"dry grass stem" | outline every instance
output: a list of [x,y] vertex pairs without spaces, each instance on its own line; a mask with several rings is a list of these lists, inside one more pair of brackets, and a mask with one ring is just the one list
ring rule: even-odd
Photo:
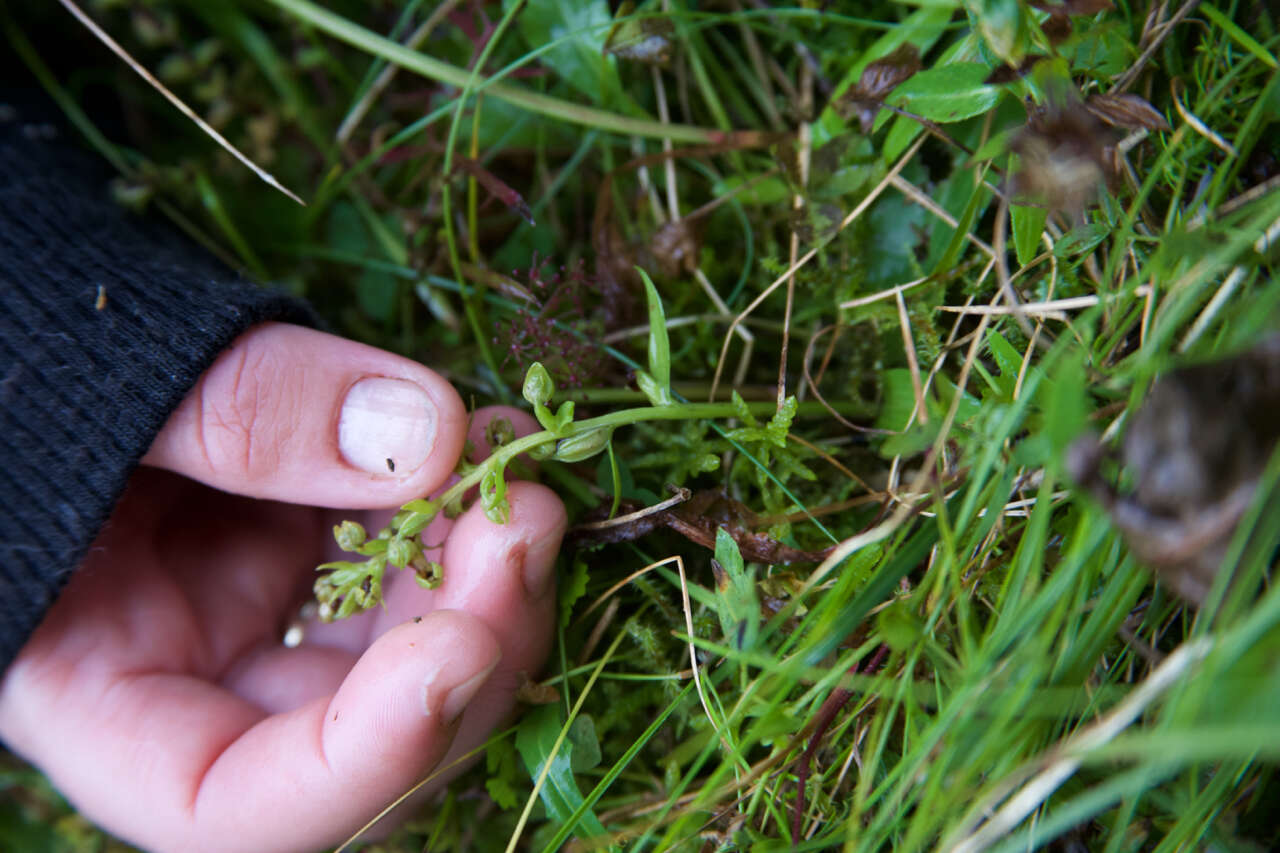
[[[1205,658],[1213,648],[1213,638],[1206,636],[1185,643],[1167,657],[1136,690],[1096,723],[1075,733],[1052,752],[1058,756],[1051,759],[1047,767],[1028,781],[990,818],[966,837],[944,848],[952,853],[978,853],[1008,834],[1078,770],[1085,755],[1112,740],[1137,720],[1148,707],[1172,687],[1187,676],[1187,672]],[[979,816],[989,813],[996,803],[988,801],[974,807],[971,813]]]
[[252,171],[262,180],[300,205],[305,206],[305,202],[241,152],[191,109],[130,55],[126,50],[100,27],[71,0],[59,0],[63,6],[95,36],[176,108],[236,159]]
[[1219,134],[1207,126],[1202,120],[1183,105],[1179,96],[1180,83],[1176,78],[1170,82],[1171,92],[1171,100],[1180,117],[1196,132],[1224,152],[1228,157],[1235,158],[1239,156],[1234,146]]

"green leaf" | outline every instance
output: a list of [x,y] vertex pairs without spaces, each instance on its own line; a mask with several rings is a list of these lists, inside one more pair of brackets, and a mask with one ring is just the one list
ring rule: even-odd
[[[835,103],[846,90],[857,84],[869,64],[890,54],[906,43],[912,44],[924,55],[946,29],[958,1],[945,0],[917,10],[889,29],[879,38],[849,67],[837,87],[831,102]],[[830,103],[814,126],[814,145],[819,148],[831,139],[846,133],[847,122]]]
[[715,564],[721,570],[716,572],[718,593],[717,604],[720,622],[727,643],[747,652],[754,647],[759,630],[760,610],[754,575],[745,565],[736,542],[724,527],[719,527],[716,534],[715,555]]
[[882,371],[881,376],[883,391],[883,401],[874,425],[880,429],[896,432],[905,430],[915,405],[914,389],[910,371],[905,368],[889,368]]
[[884,441],[880,448],[880,455],[886,459],[890,459],[898,456],[911,457],[923,451],[933,443],[937,435],[937,426],[934,420],[925,425],[915,424],[908,430],[899,434],[890,436]]
[[610,484],[612,488],[612,500],[608,517],[610,519],[616,517],[620,508],[624,488],[621,471],[613,443],[610,441],[607,448],[608,452],[607,456]]
[[364,313],[372,319],[382,322],[388,322],[394,314],[398,300],[399,282],[388,273],[380,270],[368,269],[361,273],[357,281],[357,302]]
[[1026,265],[1035,258],[1048,212],[1046,207],[1019,205],[1012,205],[1010,210],[1015,251],[1019,264]]
[[[518,14],[517,27],[529,49],[536,49],[555,42],[554,46],[539,58],[542,63],[552,68],[563,81],[583,94],[590,103],[604,104],[620,91],[615,59],[604,52],[605,40],[612,22],[608,6],[604,0],[528,0]],[[506,13],[523,0],[503,0],[503,8]]]
[[745,569],[745,565],[739,549],[736,542],[722,526],[717,532],[714,554],[715,558],[723,569],[728,573],[731,578],[741,575]]
[[316,566],[315,571],[322,571],[329,572],[336,582],[341,582],[355,576],[362,577],[365,572],[365,563],[340,560],[327,562]]
[[[545,783],[540,793],[541,799],[552,821],[559,823],[566,822],[585,801],[573,773],[574,735],[567,736],[553,757],[551,753],[562,728],[559,705],[543,705],[527,713],[519,725],[516,737],[516,747],[531,778],[535,780],[541,775],[545,765],[550,762]],[[584,840],[605,834],[604,827],[592,810],[586,809],[574,827],[574,833]]]
[[718,195],[733,195],[745,205],[768,205],[783,202],[791,198],[793,190],[783,179],[776,177],[762,177],[758,174],[736,175],[728,175],[715,183],[713,191]]
[[521,801],[515,789],[520,782],[518,775],[517,755],[515,748],[509,738],[492,740],[486,749],[486,770],[490,777],[486,781],[486,790],[497,805],[504,810],[514,809]]
[[1054,254],[1060,258],[1066,258],[1087,253],[1091,251],[1111,234],[1112,228],[1105,223],[1083,223],[1069,230],[1054,246]]
[[966,5],[987,45],[996,56],[1009,65],[1017,67],[1025,57],[1027,42],[1027,29],[1018,0],[970,0]]
[[600,764],[602,755],[593,719],[590,715],[584,713],[575,718],[569,729],[566,739],[566,746],[571,744],[570,761],[571,769],[576,773],[589,771]]
[[577,601],[585,595],[589,578],[589,568],[587,562],[580,556],[576,556],[573,561],[569,575],[562,582],[559,593],[559,627],[567,627],[571,619],[573,608]]
[[926,70],[917,73],[896,89],[887,99],[888,103],[940,123],[956,122],[985,113],[999,101],[1002,90],[983,82],[991,70],[984,64],[972,62],[959,62],[949,65]]
[[1024,125],[1016,125],[994,133],[979,146],[971,159],[973,163],[991,160],[1009,151],[1013,141],[1024,129]]
[[987,344],[991,355],[1000,371],[1000,376],[992,378],[1000,389],[1002,397],[1005,401],[1012,401],[1013,393],[1023,360],[1023,355],[1016,349],[1001,335],[993,329],[989,329],[987,335]]
[[[930,412],[936,419],[940,419],[945,411],[949,410],[954,401],[959,389],[945,374],[938,374],[935,378],[934,388],[939,401],[939,405],[936,411],[931,407]],[[958,426],[970,423],[982,410],[982,403],[974,396],[966,391],[961,397],[957,407],[955,422]]]
[[662,403],[657,405],[669,405],[674,401],[670,392],[670,346],[665,319],[665,314],[659,294],[651,279],[643,269],[636,267],[642,278],[645,288],[650,329],[648,341],[648,374],[652,379]]
[[1054,452],[1061,453],[1085,428],[1087,416],[1090,409],[1085,388],[1084,366],[1080,359],[1066,358],[1054,375],[1054,383],[1042,386],[1041,393],[1045,395],[1045,433]]
[[438,506],[428,513],[420,512],[412,512],[404,519],[399,528],[399,534],[404,537],[413,537],[422,532],[434,519],[439,510]]
[[555,413],[552,430],[557,436],[563,435],[573,422],[575,407],[575,403],[570,400],[562,403]]
[[878,631],[886,644],[895,652],[903,652],[910,649],[923,638],[920,624],[907,601],[898,600],[879,612],[876,619]]
[[786,448],[786,438],[798,408],[798,402],[794,396],[788,397],[778,409],[768,423],[761,427],[756,419],[750,412],[741,396],[735,390],[732,395],[732,404],[738,416],[746,425],[730,431],[726,434],[730,440],[746,442],[755,441],[765,442],[779,448]]
[[786,398],[783,403],[776,411],[765,429],[766,438],[779,447],[786,447],[786,438],[798,408],[797,398],[793,395]]
[[1105,23],[1091,26],[1067,41],[1060,48],[1063,59],[1078,73],[1087,70],[1097,78],[1108,79],[1122,73],[1138,54],[1132,43],[1126,36],[1127,30],[1115,22]]
[[657,381],[649,372],[642,369],[636,369],[636,381],[638,386],[653,406],[662,406],[671,405],[674,401],[668,388]]
[[901,115],[893,115],[887,111],[882,111],[883,120],[887,122],[892,115],[892,124],[886,137],[882,152],[882,159],[885,164],[894,163],[925,129],[918,120]]
[[952,230],[949,240],[931,271],[937,273],[951,269],[956,263],[967,244],[966,235],[970,233],[974,222],[982,215],[990,201],[991,193],[981,178],[986,170],[965,170],[962,174],[954,177],[958,187],[963,187],[967,181],[972,188],[962,213],[957,218],[957,227]]

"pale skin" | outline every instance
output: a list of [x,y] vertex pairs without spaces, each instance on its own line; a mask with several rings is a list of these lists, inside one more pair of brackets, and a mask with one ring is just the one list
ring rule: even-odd
[[[313,851],[338,844],[421,779],[479,746],[513,712],[517,686],[541,667],[550,646],[555,601],[553,564],[566,523],[564,508],[548,489],[528,482],[510,485],[511,521],[495,526],[476,506],[453,522],[438,518],[424,534],[426,544],[443,543],[444,584],[431,592],[390,568],[385,587],[386,606],[334,625],[309,625],[297,649],[281,644],[282,631],[304,598],[319,562],[337,557],[330,530],[342,518],[356,518],[376,532],[391,507],[441,489],[459,458],[466,435],[482,447],[485,411],[470,422],[461,400],[444,379],[416,362],[315,331],[267,323],[248,331],[220,356],[162,430],[85,561],[0,682],[0,740],[41,768],[84,815],[133,843],[155,851]],[[375,473],[350,462],[383,453],[378,444],[353,451],[344,405],[357,382],[369,378],[400,380],[429,400],[428,450]],[[527,415],[502,409],[521,435],[537,428]],[[456,768],[429,782],[420,797],[438,789]]]

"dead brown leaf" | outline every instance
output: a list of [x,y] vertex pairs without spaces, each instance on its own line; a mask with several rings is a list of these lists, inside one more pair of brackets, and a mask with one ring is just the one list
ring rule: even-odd
[[983,82],[988,85],[998,85],[1014,81],[1027,75],[1038,62],[1045,58],[1042,54],[1029,55],[1015,68],[1006,64],[996,67]]
[[529,705],[543,705],[555,703],[560,700],[560,693],[555,687],[531,680],[527,673],[520,673],[521,682],[517,688],[516,695],[517,701]]
[[692,273],[698,268],[700,244],[700,235],[696,220],[686,218],[665,223],[651,236],[649,248],[662,273],[667,276],[674,277],[684,273]]
[[758,516],[745,505],[729,497],[722,490],[714,489],[696,493],[686,502],[673,508],[650,513],[634,513],[632,519],[617,525],[592,524],[579,526],[569,533],[577,541],[608,543],[629,541],[645,535],[660,527],[669,528],[702,547],[714,551],[717,530],[723,527],[735,541],[745,561],[774,565],[804,562],[820,562],[830,552],[830,548],[808,551],[787,546],[767,534],[754,529],[760,525]]
[[885,97],[922,68],[918,49],[908,42],[881,59],[869,63],[862,73],[857,83],[832,105],[845,118],[857,116],[863,133],[870,133]]
[[1085,107],[1095,116],[1110,125],[1132,130],[1144,129],[1151,130],[1171,130],[1170,126],[1162,114],[1143,98],[1132,94],[1123,93],[1119,94],[1094,94],[1085,101]]

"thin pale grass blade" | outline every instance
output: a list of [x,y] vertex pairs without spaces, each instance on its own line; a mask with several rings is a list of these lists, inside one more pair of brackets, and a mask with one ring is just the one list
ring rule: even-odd
[[305,207],[305,202],[241,152],[216,130],[202,119],[129,54],[125,49],[103,30],[71,0],[60,0],[61,4],[78,20],[150,85],[158,91],[181,112],[234,157],[265,182],[299,204]]

